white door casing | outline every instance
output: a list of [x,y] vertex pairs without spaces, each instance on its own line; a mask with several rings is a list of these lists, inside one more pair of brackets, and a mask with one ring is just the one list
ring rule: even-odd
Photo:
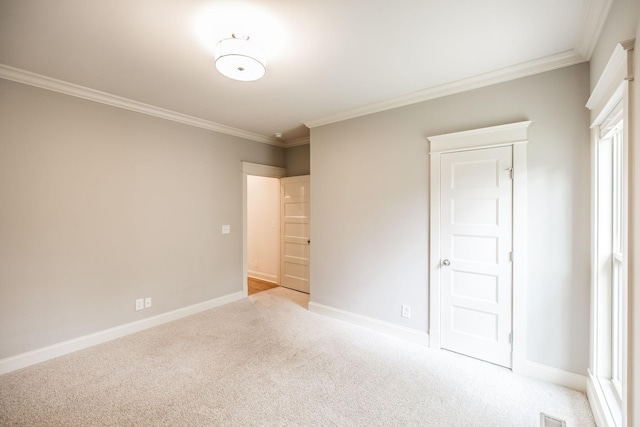
[[442,154],[441,160],[441,221],[440,234],[441,256],[440,271],[441,347],[453,351],[510,368],[511,364],[512,300],[512,276],[510,255],[512,248],[512,147],[506,146]]
[[511,368],[515,372],[524,374],[526,369],[526,336],[527,314],[526,305],[527,283],[527,161],[526,157],[527,129],[531,122],[527,121],[516,123],[429,137],[431,174],[430,178],[430,233],[429,280],[429,339],[431,348],[442,348],[442,324],[441,295],[443,290],[441,260],[447,259],[442,256],[441,229],[442,225],[441,212],[441,180],[442,158],[448,153],[499,147],[511,147],[513,172],[512,189],[512,270],[512,321]]
[[306,293],[310,293],[310,273],[309,269],[310,259],[310,176],[304,176],[281,178],[281,257],[280,285]]

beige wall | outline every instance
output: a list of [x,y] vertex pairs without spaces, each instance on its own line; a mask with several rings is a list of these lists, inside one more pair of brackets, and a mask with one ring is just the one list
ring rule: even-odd
[[285,161],[287,172],[287,176],[301,176],[310,174],[310,147],[308,143],[300,146],[285,148]]
[[248,175],[247,180],[247,266],[248,276],[275,283],[279,283],[280,251],[280,179]]
[[[283,149],[204,130],[0,79],[0,359],[242,290],[242,161],[284,166]],[[134,311],[134,299],[153,297],[153,307],[139,312]],[[221,224],[231,225],[231,235],[221,235]]]
[[[589,65],[582,64],[468,92],[311,129],[312,230],[313,250],[311,265],[311,301],[425,332],[428,328],[428,287],[429,161],[427,136],[522,121],[531,120],[528,149],[529,190],[528,297],[528,360],[580,374],[587,372],[589,341],[589,256],[590,166],[588,112],[585,106],[589,93]],[[400,318],[402,303],[412,306],[411,319]]]

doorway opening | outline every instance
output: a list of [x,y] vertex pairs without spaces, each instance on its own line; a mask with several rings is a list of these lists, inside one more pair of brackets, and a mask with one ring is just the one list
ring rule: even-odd
[[[248,277],[250,277],[249,272],[249,264],[253,265],[254,260],[258,259],[258,267],[260,264],[260,259],[255,258],[249,258],[249,236],[248,232],[249,218],[249,182],[256,178],[271,178],[278,182],[277,202],[276,202],[278,213],[275,219],[278,232],[278,238],[279,240],[279,225],[280,221],[279,206],[279,179],[286,176],[286,170],[283,168],[257,164],[248,162],[242,162],[243,180],[243,271],[242,275],[243,291],[244,297],[249,295]],[[274,251],[277,255],[277,267],[275,276],[276,284],[278,284],[279,278],[280,253],[278,240],[278,245]],[[272,283],[273,278],[269,276],[263,276],[264,278],[271,279],[271,281],[267,280],[268,283]],[[253,276],[256,273],[252,272]]]
[[277,287],[280,283],[280,182],[279,178],[247,175],[247,251],[248,263],[247,267],[248,281],[248,295]]
[[[243,296],[249,296],[248,279],[251,277],[258,280],[309,294],[310,235],[310,176],[285,177],[286,170],[282,168],[242,162],[243,182]],[[266,234],[277,232],[279,243],[276,250],[270,242],[266,249],[262,249],[263,253],[271,251],[270,255],[264,255],[273,264],[267,269],[260,270],[260,260],[252,247],[251,258],[249,254],[250,240],[256,240],[256,236],[249,236],[249,231],[255,229],[248,223],[254,220],[254,213],[260,217],[256,221],[261,222]],[[267,196],[269,200],[261,200],[262,196],[258,194],[250,199],[250,190],[263,191],[268,187],[273,187],[268,192],[275,193],[275,187],[279,188],[277,197]],[[260,208],[274,203],[277,199],[277,215],[275,209],[269,208],[272,213],[260,218],[261,213]],[[273,267],[274,259],[279,259],[277,268]],[[249,212],[254,207],[258,207],[257,212]],[[275,180],[263,180],[259,178],[271,178]]]

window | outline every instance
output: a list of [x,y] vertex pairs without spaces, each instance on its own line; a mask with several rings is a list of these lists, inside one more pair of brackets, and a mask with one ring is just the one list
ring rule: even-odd
[[628,299],[628,190],[629,186],[628,169],[628,124],[630,100],[629,82],[633,77],[633,56],[634,40],[617,44],[610,60],[593,90],[587,105],[591,112],[593,174],[592,187],[592,288],[591,357],[587,393],[598,425],[621,427],[628,424],[627,415],[629,411],[628,381],[629,375],[627,334],[629,330]]
[[625,212],[626,200],[624,126],[622,103],[618,103],[595,130],[596,135],[595,150],[595,200],[594,243],[595,277],[593,310],[596,321],[594,364],[592,373],[601,393],[611,420],[610,425],[621,426],[623,388],[625,371],[624,356],[625,347],[626,315],[625,308],[627,279],[626,268],[626,217]]
[[624,192],[625,186],[623,180],[623,148],[624,129],[621,104],[618,104],[599,128],[600,137],[598,151],[598,177],[599,183],[598,194],[599,206],[598,227],[599,231],[598,250],[602,268],[611,271],[603,271],[599,274],[602,279],[599,284],[602,291],[598,305],[610,305],[610,307],[600,307],[602,322],[607,324],[610,329],[610,338],[608,363],[600,368],[600,375],[607,371],[612,384],[616,399],[620,401],[622,394],[623,344],[622,335],[624,330],[623,323],[624,307],[623,302],[626,280],[624,256],[625,251],[624,224]]
[[595,127],[595,143],[594,246],[594,280],[593,307],[595,332],[592,371],[592,379],[597,387],[603,401],[602,406],[609,420],[605,425],[622,426],[622,410],[624,397],[625,353],[627,282],[626,240],[627,226],[625,211],[627,201],[626,192],[627,188],[625,170],[625,135],[622,102],[614,106],[600,125]]

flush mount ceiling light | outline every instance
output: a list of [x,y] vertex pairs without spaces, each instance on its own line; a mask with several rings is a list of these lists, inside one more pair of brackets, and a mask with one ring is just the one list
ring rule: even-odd
[[233,33],[232,37],[221,40],[217,43],[214,54],[216,67],[219,72],[225,76],[235,80],[244,81],[252,81],[260,79],[264,75],[266,70],[264,53],[260,47],[254,43],[250,41],[248,36],[238,36]]

